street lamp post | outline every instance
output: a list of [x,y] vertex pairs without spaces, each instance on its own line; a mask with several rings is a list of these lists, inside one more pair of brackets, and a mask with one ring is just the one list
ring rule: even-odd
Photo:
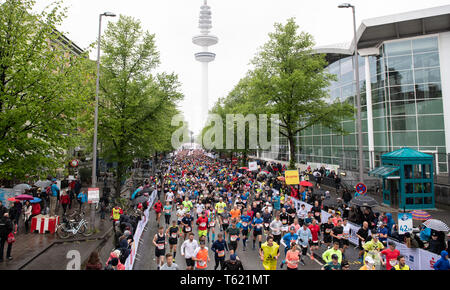
[[[97,146],[98,124],[98,114],[99,92],[100,68],[100,53],[101,31],[102,16],[109,17],[115,17],[115,14],[108,12],[99,15],[99,24],[98,43],[97,66],[96,94],[95,103],[94,127],[93,153],[92,174],[92,188],[97,188],[97,173],[96,175],[97,167]],[[91,217],[90,221],[92,222],[90,226],[93,231],[95,230],[95,204],[91,202],[91,214],[90,212]]]
[[355,68],[356,89],[357,101],[357,115],[358,137],[358,142],[359,164],[359,176],[360,182],[364,183],[364,170],[363,147],[362,127],[361,114],[361,100],[360,85],[359,68],[358,49],[357,32],[356,27],[356,23],[355,6],[348,3],[345,3],[338,6],[338,8],[352,8],[353,16],[354,38],[354,47],[355,53],[354,51],[355,62],[354,60]]
[[99,15],[99,25],[98,42],[97,65],[97,69],[96,92],[95,104],[94,127],[94,135],[93,146],[92,181],[92,188],[96,188],[97,182],[96,174],[97,168],[97,147],[98,125],[98,114],[99,92],[100,69],[100,52],[101,32],[102,16],[111,17],[115,17],[116,15],[114,13],[106,12]]

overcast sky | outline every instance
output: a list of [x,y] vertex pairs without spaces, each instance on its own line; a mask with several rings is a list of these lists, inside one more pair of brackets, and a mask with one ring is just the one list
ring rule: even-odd
[[[210,64],[210,107],[220,97],[225,97],[250,68],[249,62],[258,50],[268,39],[268,33],[272,31],[274,22],[284,22],[291,17],[295,17],[301,29],[314,35],[317,46],[352,41],[352,18],[350,9],[338,9],[337,5],[346,1],[334,0],[317,0],[313,1],[291,0],[208,0],[208,4],[212,7],[213,27],[211,33],[219,37],[219,44],[209,49],[217,54],[216,61]],[[201,49],[192,43],[192,36],[199,34],[198,17],[203,0],[65,0],[65,6],[69,7],[68,16],[60,29],[80,47],[85,48],[96,39],[98,32],[98,15],[106,11],[132,16],[141,21],[144,29],[156,34],[156,43],[161,55],[161,67],[157,70],[178,73],[186,100],[179,105],[191,127],[197,134],[202,124],[194,117],[200,114],[201,76],[201,65],[195,61],[194,54]],[[450,0],[351,0],[357,9],[357,27],[364,19],[438,6],[450,4]],[[37,10],[53,1],[49,0],[37,0]],[[95,59],[95,53],[91,53],[91,58]],[[106,21],[116,21],[113,17]]]

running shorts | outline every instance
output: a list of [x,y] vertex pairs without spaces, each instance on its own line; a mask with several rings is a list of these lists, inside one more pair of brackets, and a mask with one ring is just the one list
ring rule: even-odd
[[253,232],[253,236],[256,237],[260,235],[262,235],[262,231],[260,230],[254,230]]
[[169,238],[169,244],[172,245],[176,245],[178,243],[178,239],[176,238]]
[[301,246],[302,250],[302,255],[305,256],[306,256],[308,247],[306,246],[307,247]]
[[204,231],[200,230],[198,231],[199,237],[199,238],[203,236],[207,236],[207,230],[202,230]]
[[249,233],[247,228],[247,230],[242,229],[244,230],[242,230],[242,235],[245,237],[247,237]]
[[156,248],[155,251],[155,256],[158,258],[165,255],[166,254],[165,249],[163,249],[161,250]]
[[324,243],[330,243],[332,242],[332,238],[331,235],[324,235],[323,240]]
[[342,244],[346,246],[350,246],[349,240],[347,239],[342,239]]
[[195,262],[191,259],[193,258],[188,258],[187,260],[186,258],[186,263],[187,267],[193,267],[195,266]]

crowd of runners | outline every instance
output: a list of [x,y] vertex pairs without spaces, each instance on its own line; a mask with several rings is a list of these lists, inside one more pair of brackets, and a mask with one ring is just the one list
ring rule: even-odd
[[[153,237],[157,267],[162,270],[203,270],[214,260],[214,269],[242,270],[243,266],[237,254],[237,250],[258,252],[263,267],[267,270],[285,269],[296,270],[305,265],[305,259],[314,260],[321,247],[325,252],[320,256],[324,263],[323,270],[345,270],[351,268],[346,256],[346,249],[350,246],[349,239],[351,231],[348,221],[337,214],[331,216],[326,223],[321,223],[322,200],[314,200],[312,209],[308,212],[303,206],[299,211],[286,192],[286,185],[275,176],[270,177],[246,170],[231,162],[219,162],[207,156],[200,150],[185,150],[180,152],[164,167],[157,201],[151,209],[155,211],[158,233]],[[404,257],[395,248],[395,244],[385,244],[378,232],[370,233],[369,224],[365,222],[356,234],[359,239],[361,270],[387,269],[408,270]],[[178,265],[174,262],[177,255],[183,255],[186,265]],[[282,174],[283,168],[279,168],[279,174]]]

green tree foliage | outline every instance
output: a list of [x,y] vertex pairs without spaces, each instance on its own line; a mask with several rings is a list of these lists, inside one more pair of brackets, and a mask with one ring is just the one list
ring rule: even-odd
[[176,75],[164,73],[155,74],[153,72],[160,62],[159,53],[155,44],[155,35],[143,31],[139,20],[125,16],[121,16],[117,22],[110,22],[101,43],[104,54],[101,60],[101,74],[100,85],[101,93],[99,105],[99,138],[103,146],[101,154],[105,159],[111,162],[117,162],[116,175],[116,192],[120,193],[120,186],[126,174],[126,170],[132,163],[133,159],[149,157],[152,152],[171,151],[171,133],[176,129],[170,126],[172,117],[179,113],[176,105],[184,96],[178,91],[180,84]]
[[75,145],[77,139],[72,136],[78,135],[77,130],[82,125],[78,116],[89,110],[92,103],[94,79],[94,70],[86,55],[77,55],[71,51],[73,45],[56,29],[65,16],[65,9],[61,8],[61,2],[55,2],[40,13],[32,12],[36,1],[28,0],[6,0],[0,7],[0,175],[2,179],[22,179],[26,174],[45,176],[54,169],[60,167],[64,163],[66,150]]

